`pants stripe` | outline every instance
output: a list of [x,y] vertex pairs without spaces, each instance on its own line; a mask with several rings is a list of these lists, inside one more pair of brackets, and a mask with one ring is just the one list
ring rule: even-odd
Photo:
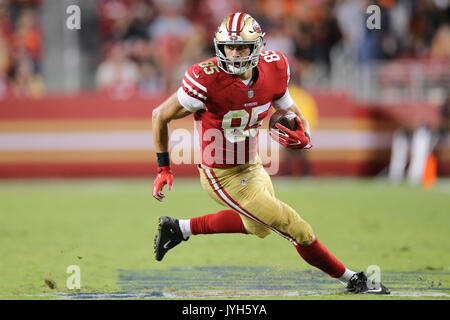
[[228,206],[249,218],[263,225],[294,244],[294,245],[299,246],[295,239],[286,234],[263,222],[246,210],[241,206],[231,197],[229,195],[221,185],[217,177],[212,169],[203,169],[209,183],[214,192],[218,195],[221,200],[225,202]]

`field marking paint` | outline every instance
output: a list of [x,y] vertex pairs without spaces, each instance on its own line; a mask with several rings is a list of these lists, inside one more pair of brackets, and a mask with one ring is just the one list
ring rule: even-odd
[[[288,298],[337,295],[344,298],[344,287],[338,281],[319,271],[313,270],[302,271],[296,270],[288,270],[272,267],[210,266],[199,266],[195,267],[181,267],[156,270],[118,270],[118,279],[116,284],[120,286],[122,290],[115,292],[70,292],[23,296],[48,297],[56,299],[78,299],[82,300],[99,299],[159,299],[228,298]],[[450,272],[442,271],[408,271],[404,272],[396,271],[383,271],[381,282],[391,289],[391,295],[382,296],[386,299],[395,299],[400,297],[419,298],[439,298],[450,299],[450,287],[448,287]]]
[[[21,296],[30,297],[52,297],[56,299],[67,300],[95,300],[118,299],[183,299],[206,298],[250,298],[254,297],[258,298],[271,297],[298,297],[317,296],[317,297],[329,295],[331,293],[309,292],[269,291],[256,292],[248,291],[235,291],[231,292],[221,291],[212,291],[194,292],[182,291],[180,292],[127,292],[105,293],[71,293],[49,294],[25,294]],[[387,298],[393,297],[432,298],[450,298],[450,294],[440,292],[402,291],[392,291],[390,295],[382,296]]]

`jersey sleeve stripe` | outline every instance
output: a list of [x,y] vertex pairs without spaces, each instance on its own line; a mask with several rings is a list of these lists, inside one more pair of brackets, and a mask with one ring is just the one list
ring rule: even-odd
[[183,107],[189,111],[193,113],[202,109],[206,109],[206,107],[204,103],[198,99],[192,96],[185,92],[185,88],[180,87],[177,92],[177,94],[178,100]]
[[186,89],[197,97],[202,98],[200,99],[206,100],[207,98],[196,90],[191,87],[184,79],[183,81],[183,85],[185,89]]
[[185,75],[186,78],[194,85],[199,89],[203,90],[206,94],[207,92],[207,88],[196,81],[186,72]]

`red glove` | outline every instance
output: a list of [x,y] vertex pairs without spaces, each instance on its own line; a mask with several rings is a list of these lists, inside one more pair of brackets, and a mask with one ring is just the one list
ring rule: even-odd
[[283,146],[290,149],[310,149],[313,147],[310,143],[310,139],[309,135],[305,132],[302,124],[299,118],[297,116],[295,119],[297,123],[297,130],[293,131],[278,123],[277,122],[276,126],[279,130],[271,128],[270,130],[270,134],[273,139],[278,142]]
[[169,191],[172,190],[173,182],[173,174],[170,168],[170,166],[166,166],[164,167],[158,167],[158,174],[154,182],[152,192],[153,197],[157,199],[160,203],[165,196],[165,195],[161,193],[162,190],[165,184],[167,184],[167,188]]

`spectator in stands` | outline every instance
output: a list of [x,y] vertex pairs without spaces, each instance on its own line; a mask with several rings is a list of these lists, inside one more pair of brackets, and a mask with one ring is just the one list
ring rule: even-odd
[[41,4],[42,5],[43,0],[6,0],[7,3],[9,8],[9,11],[12,21],[17,21],[21,14],[24,9],[30,9],[34,11],[35,13],[39,12]]
[[7,39],[11,36],[13,28],[8,8],[6,2],[0,0],[0,37]]
[[196,24],[192,26],[191,31],[186,40],[183,46],[181,54],[181,60],[186,64],[190,65],[186,67],[188,67],[197,61],[201,61],[210,58],[214,53],[209,51],[208,43],[213,41],[208,41],[207,37],[207,33],[201,25]]
[[156,15],[156,9],[154,5],[151,1],[147,0],[135,0],[130,10],[132,18],[128,31],[127,38],[136,39],[148,39],[147,28],[152,22]]
[[197,15],[196,20],[197,23],[201,23],[205,26],[211,27],[205,31],[211,33],[207,35],[211,37],[213,36],[218,23],[223,19],[224,14],[240,11],[245,11],[241,0],[230,0],[226,1],[220,0],[203,0],[201,1],[194,1],[198,3],[196,10],[205,10],[204,15]]
[[364,34],[365,25],[364,20],[364,5],[363,1],[356,0],[352,0],[344,1],[340,0],[335,7],[335,12],[338,24],[343,36],[343,41],[344,47],[348,48],[354,58],[357,56],[357,50],[358,44],[362,38]]
[[154,50],[156,62],[160,69],[167,84],[167,90],[173,90],[173,85],[176,81],[178,87],[180,79],[176,79],[174,75],[177,66],[184,62],[180,60],[183,47],[187,44],[187,40],[192,32],[193,28],[192,24],[182,13],[184,6],[184,0],[172,0],[168,1],[158,0],[156,3],[159,14],[155,20],[149,26],[148,31]]
[[151,61],[155,60],[155,51],[151,42],[151,41],[144,39],[139,39],[134,41],[133,41],[132,45],[128,45],[128,53],[129,57],[138,63],[140,63],[146,61]]
[[108,55],[106,60],[99,65],[96,76],[97,84],[98,88],[102,91],[105,92],[115,98],[124,99],[134,94],[135,93],[139,77],[139,69],[135,62],[128,58],[122,43],[118,43],[113,46]]
[[128,7],[126,1],[122,0],[100,0],[97,5],[97,9],[99,22],[99,29],[102,36],[105,41],[111,40],[115,38],[113,30],[117,20],[120,20],[123,16],[128,15]]
[[430,55],[435,58],[450,59],[450,24],[443,24],[437,31],[433,39],[431,44]]
[[9,86],[8,76],[11,66],[11,61],[9,45],[6,39],[0,32],[0,100],[6,97],[8,93],[8,84]]
[[14,32],[12,36],[12,46],[13,54],[15,55],[23,53],[29,56],[34,64],[34,68],[39,69],[41,60],[42,48],[42,41],[36,16],[34,11],[30,8],[26,8],[22,10],[22,11],[16,23]]
[[206,35],[207,35],[206,31],[200,25],[194,24],[191,32],[182,48],[180,56],[180,63],[175,66],[172,72],[173,75],[167,85],[169,88],[176,89],[180,85],[180,81],[184,76],[184,74],[189,67],[196,62],[205,60],[210,58],[215,54],[208,45],[207,43],[213,41],[207,41]]
[[149,25],[148,32],[152,40],[156,42],[163,41],[168,38],[177,40],[181,40],[189,34],[191,30],[192,24],[187,18],[183,16],[181,12],[183,8],[184,0],[171,0],[165,2],[161,0],[158,3],[159,16]]
[[295,27],[295,25],[291,23],[291,20],[285,20],[276,25],[272,30],[265,38],[266,44],[267,49],[279,51],[283,53],[284,55],[289,56],[293,55],[295,52],[295,43],[292,36],[292,31]]
[[149,98],[153,96],[157,95],[165,91],[165,87],[166,85],[164,80],[153,63],[150,61],[145,61],[140,63],[139,70],[140,72],[138,84],[138,93],[140,97]]
[[14,97],[21,98],[39,98],[43,96],[45,92],[43,80],[41,76],[35,72],[32,60],[27,58],[24,55],[23,58],[18,59],[16,63],[15,70],[11,85],[11,90]]
[[11,52],[9,44],[8,39],[4,37],[0,33],[0,73],[8,74],[10,72],[11,66]]
[[444,23],[449,23],[449,5],[448,0],[445,6],[438,6],[437,3],[444,3],[441,1],[418,1],[414,3],[413,10],[410,20],[410,26],[409,35],[412,41],[410,50],[415,57],[419,57],[428,56],[429,50],[433,37],[440,25]]
[[10,0],[8,1],[0,0],[0,98],[12,97],[29,98],[34,98],[41,97],[44,93],[44,85],[42,77],[39,75],[42,56],[41,33],[37,14],[41,0]]
[[148,33],[151,39],[156,42],[162,41],[166,38],[173,38],[177,40],[180,40],[189,34],[192,24],[183,14],[184,0],[171,0],[166,2],[159,0],[157,3],[158,15],[148,27]]

